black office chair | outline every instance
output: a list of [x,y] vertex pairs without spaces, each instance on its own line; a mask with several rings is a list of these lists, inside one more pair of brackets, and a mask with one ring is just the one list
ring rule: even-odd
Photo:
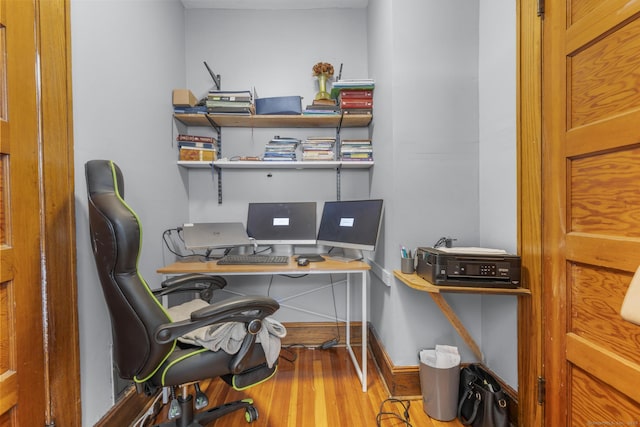
[[[193,312],[188,320],[173,322],[156,296],[183,291],[197,291],[209,301],[213,290],[225,286],[224,279],[205,275],[188,275],[166,282],[158,290],[152,290],[138,272],[137,266],[141,244],[141,221],[124,200],[124,186],[122,173],[116,164],[107,160],[91,160],[85,166],[88,195],[89,218],[91,241],[99,277],[110,315],[112,329],[114,359],[120,377],[135,381],[138,391],[153,395],[162,387],[170,387],[172,398],[167,412],[170,423],[161,425],[192,426],[204,425],[221,416],[244,408],[246,421],[252,422],[259,416],[250,399],[230,403],[199,413],[208,403],[197,382],[204,379],[220,377],[235,388],[243,389],[269,378],[276,373],[277,363],[268,368],[262,346],[256,342],[256,335],[262,327],[262,320],[279,309],[279,305],[274,299],[263,297],[234,297],[213,303],[202,309]],[[247,333],[238,353],[231,355],[221,350],[216,352],[199,347],[181,346],[176,339],[188,332],[204,326],[226,322],[244,322]],[[196,382],[195,400],[191,395],[175,398],[175,387]]]

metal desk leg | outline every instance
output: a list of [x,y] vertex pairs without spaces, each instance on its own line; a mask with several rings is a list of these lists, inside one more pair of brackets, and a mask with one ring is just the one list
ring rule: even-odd
[[347,273],[347,307],[346,330],[346,346],[362,385],[362,391],[367,392],[367,306],[367,275],[366,271],[361,272],[362,294],[362,348],[361,361],[362,368],[360,365],[351,346],[350,317],[350,302],[351,280],[351,274]]

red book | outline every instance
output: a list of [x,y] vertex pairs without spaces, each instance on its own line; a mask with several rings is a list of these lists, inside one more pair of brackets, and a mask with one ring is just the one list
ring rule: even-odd
[[340,90],[340,98],[369,98],[369,99],[373,98],[373,90],[368,89],[364,90],[350,89]]
[[340,109],[369,109],[373,108],[373,99],[367,98],[348,98],[340,100]]

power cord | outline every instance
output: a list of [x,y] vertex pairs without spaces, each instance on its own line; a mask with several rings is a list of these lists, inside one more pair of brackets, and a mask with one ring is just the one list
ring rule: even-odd
[[457,241],[457,239],[449,237],[441,237],[441,238],[437,240],[435,244],[434,243],[433,248],[436,248],[444,246],[448,248],[451,248],[454,241]]
[[336,337],[327,341],[323,342],[320,347],[323,350],[325,350],[333,347],[339,343],[341,338],[339,326],[338,322],[336,301],[334,285],[333,276],[331,273],[329,276],[330,278],[332,295],[334,311],[334,316],[336,323]]
[[146,425],[147,421],[153,420],[159,413],[162,407],[161,403],[158,407],[158,402],[162,397],[162,393],[159,393],[156,397],[153,402],[149,408],[136,422],[132,424],[132,427],[142,427]]
[[[388,418],[392,418],[398,420],[403,423],[407,427],[412,427],[410,421],[409,410],[411,402],[408,400],[401,400],[393,398],[390,398],[383,401],[380,407],[380,410],[376,417],[376,425],[379,427],[382,425],[382,421]],[[387,402],[392,403],[398,403],[403,406],[404,411],[401,415],[395,412],[385,411],[384,406]]]

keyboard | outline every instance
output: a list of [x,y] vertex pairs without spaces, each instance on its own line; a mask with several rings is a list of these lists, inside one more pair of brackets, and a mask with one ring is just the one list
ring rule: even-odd
[[288,264],[290,259],[288,256],[272,255],[227,255],[217,261],[217,265],[252,265],[259,264],[257,265],[272,264]]

